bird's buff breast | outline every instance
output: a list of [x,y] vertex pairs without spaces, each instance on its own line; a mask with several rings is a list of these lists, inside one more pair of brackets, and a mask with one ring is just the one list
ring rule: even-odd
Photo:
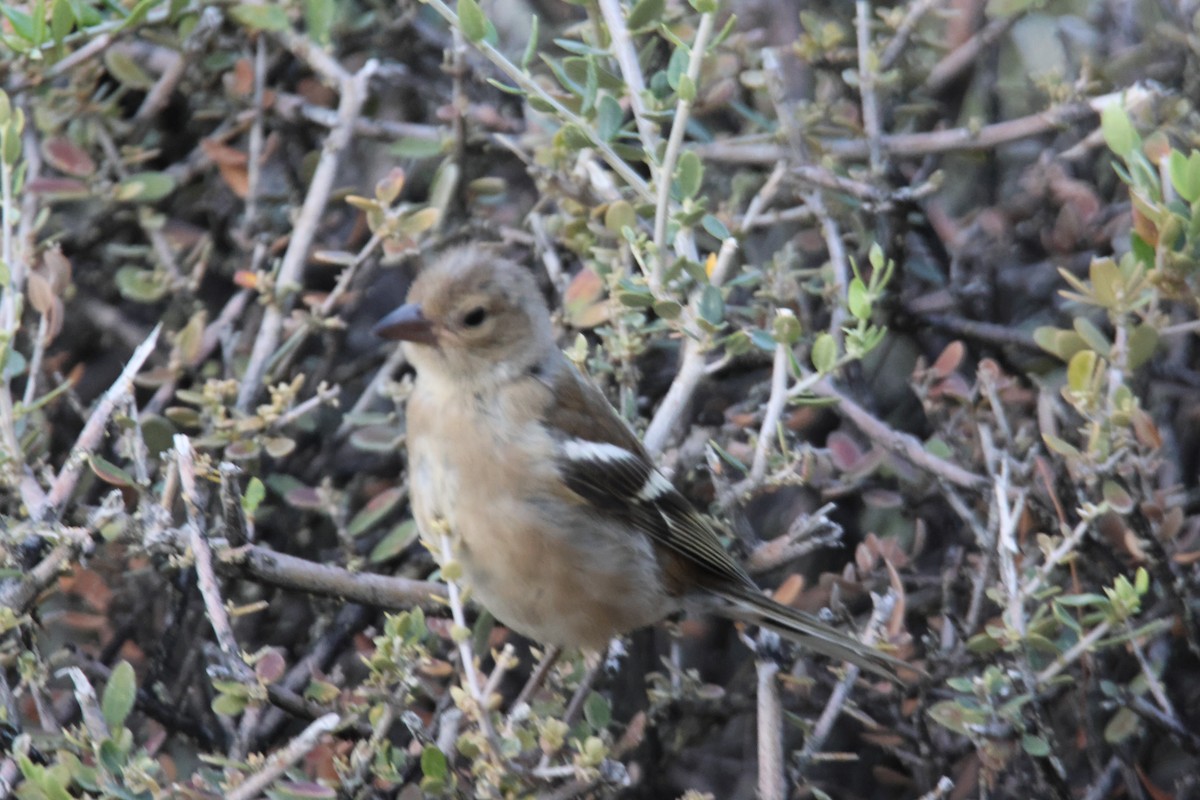
[[[507,416],[504,402],[485,408],[469,405],[475,398],[448,401],[433,394],[422,395],[419,388],[410,399],[409,469],[414,514],[425,537],[432,535],[441,519],[450,532],[465,578],[476,599],[504,624],[542,643],[574,647],[602,648],[612,636],[652,623],[669,611],[674,602],[663,595],[652,549],[644,538],[599,522],[561,487],[554,464],[554,442],[534,419],[524,423]],[[470,447],[446,447],[447,441],[470,443]],[[421,424],[411,424],[414,414]]]

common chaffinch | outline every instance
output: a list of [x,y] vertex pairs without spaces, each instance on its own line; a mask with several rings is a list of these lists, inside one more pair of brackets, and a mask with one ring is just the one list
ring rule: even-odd
[[573,366],[556,345],[548,308],[529,271],[479,248],[449,250],[417,276],[405,304],[384,318],[375,329],[378,336],[401,341],[417,376],[407,406],[407,451],[412,510],[422,534],[449,529],[465,576],[480,603],[506,625],[544,644],[602,649],[613,636],[649,625],[689,605],[769,628],[808,649],[888,676],[902,663],[811,616],[765,597],[743,568],[723,547],[710,520],[695,510],[656,467],[638,439],[595,386]]

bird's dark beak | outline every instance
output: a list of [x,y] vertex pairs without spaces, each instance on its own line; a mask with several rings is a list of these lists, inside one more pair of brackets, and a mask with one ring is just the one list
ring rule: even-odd
[[436,344],[436,338],[432,323],[424,317],[420,304],[410,303],[401,306],[386,316],[374,327],[373,332],[376,336],[391,340],[407,341],[419,344],[430,345]]

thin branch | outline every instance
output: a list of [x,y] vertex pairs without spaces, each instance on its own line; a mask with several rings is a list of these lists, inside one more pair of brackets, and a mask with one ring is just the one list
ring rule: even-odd
[[[343,76],[338,114],[339,122],[330,132],[326,140],[301,210],[293,226],[293,231],[276,279],[276,295],[265,311],[240,388],[236,406],[240,412],[249,412],[265,378],[269,360],[276,350],[286,310],[303,280],[303,272],[311,245],[330,195],[342,152],[350,142],[354,123],[367,97],[369,80],[377,65],[376,60],[370,60],[352,76],[337,67],[338,74]],[[317,51],[309,51],[315,60],[310,65],[318,63],[329,69],[325,56],[317,56]]]
[[244,213],[242,226],[244,231],[248,232],[252,230],[257,216],[257,206],[262,170],[262,162],[265,138],[264,129],[264,90],[266,79],[266,36],[260,33],[255,37],[254,82],[252,102],[253,118],[249,136],[247,159],[247,184]]
[[896,29],[895,33],[884,49],[879,61],[878,68],[881,72],[891,69],[899,58],[907,44],[912,33],[924,15],[937,6],[944,4],[947,0],[917,0],[909,5],[904,17]]
[[71,562],[78,558],[80,552],[91,545],[90,531],[83,528],[66,528],[55,532],[67,540],[58,544],[45,557],[29,570],[19,582],[9,582],[0,588],[0,608],[9,608],[18,618],[28,611],[41,593],[56,580],[61,572],[67,569]]
[[789,373],[789,347],[781,342],[775,344],[769,397],[757,440],[752,464],[748,479],[749,486],[759,485],[765,478],[768,460],[782,413],[786,405]]
[[[592,146],[604,160],[641,198],[643,202],[652,202],[654,197],[646,181],[605,142],[596,135],[588,122],[564,106],[526,73],[514,64],[490,43],[481,40],[473,44],[476,48],[516,84],[519,88],[549,105],[559,119],[575,126],[592,140]],[[455,29],[462,28],[457,14],[442,0],[427,0],[425,1]]]
[[882,150],[880,143],[882,132],[878,98],[876,92],[877,73],[873,61],[875,51],[870,40],[870,26],[871,8],[869,0],[856,0],[856,34],[858,65],[858,79],[864,128],[868,141],[870,170],[873,176],[880,176],[884,167]]
[[[657,175],[657,195],[655,216],[654,241],[657,261],[651,276],[651,288],[657,295],[657,290],[661,289],[667,265],[666,252],[666,234],[671,205],[670,198],[675,166],[680,156],[692,101],[681,96],[677,103],[670,133],[660,169]],[[697,84],[703,59],[714,24],[715,15],[711,12],[702,14],[691,50],[686,75],[693,89]]]
[[[653,168],[659,137],[657,128],[649,121],[643,97],[646,88],[644,78],[633,43],[633,39],[628,30],[619,0],[598,0],[598,5],[609,32],[610,44],[622,75],[629,90],[627,95],[644,151]],[[653,180],[661,180],[661,173]]]
[[299,761],[316,747],[321,737],[335,729],[339,723],[339,715],[331,713],[317,719],[285,746],[272,752],[265,766],[258,772],[248,777],[240,784],[228,791],[226,795],[227,800],[252,800],[261,794],[293,764]]
[[205,519],[200,510],[193,450],[190,441],[186,435],[176,434],[174,438],[175,451],[179,469],[179,477],[187,520],[186,530],[189,544],[193,554],[200,593],[218,644],[223,652],[232,661],[240,661],[240,650],[221,596],[213,564],[213,555],[204,533]]
[[1035,685],[1042,686],[1056,676],[1064,669],[1086,653],[1112,629],[1112,622],[1105,620],[1090,631],[1066,652],[1056,657],[1054,662],[1037,674]]
[[[684,340],[684,350],[679,370],[645,431],[643,441],[650,454],[657,456],[665,449],[705,372],[707,339],[689,337]],[[774,197],[786,173],[786,164],[780,161],[750,203],[742,221],[742,231],[752,227],[756,218]],[[735,235],[723,240],[709,283],[714,286],[721,286],[728,277],[738,245]],[[693,296],[690,305],[698,304],[698,296]]]
[[[878,142],[885,157],[915,158],[956,152],[990,150],[1006,144],[1056,131],[1099,114],[1107,106],[1120,101],[1127,95],[1135,95],[1134,104],[1151,94],[1140,87],[1131,87],[1126,90],[1096,97],[1087,101],[1063,105],[1022,117],[979,127],[963,127],[929,132],[883,135]],[[757,164],[772,163],[787,155],[787,148],[758,135],[741,139],[734,139],[696,146],[692,149],[704,159],[728,163]],[[860,138],[820,140],[821,152],[828,157],[840,160],[866,160],[870,154],[869,142]]]
[[934,455],[926,450],[918,439],[910,435],[897,431],[869,413],[861,406],[837,390],[828,379],[821,379],[811,386],[812,391],[819,396],[836,399],[838,412],[847,418],[875,442],[952,485],[970,489],[982,489],[986,483],[986,477],[971,472],[951,462]]
[[[823,747],[849,696],[850,690],[859,677],[860,669],[856,664],[847,664],[844,677],[835,688],[812,731],[807,738],[803,749],[797,758],[802,770],[810,763]],[[862,638],[863,645],[870,647],[874,645],[885,622],[892,612],[896,601],[895,594],[890,593],[876,600],[871,619]]]
[[784,769],[783,714],[778,682],[779,665],[772,659],[761,657],[756,660],[757,687],[758,797],[762,800],[783,800],[787,797],[786,778]]
[[1006,34],[1028,11],[1021,10],[1014,13],[995,19],[942,59],[930,72],[924,84],[924,89],[931,94],[938,94],[964,72],[977,64],[980,56],[985,49]]
[[129,361],[115,382],[103,395],[85,424],[70,453],[48,492],[37,507],[31,509],[30,519],[42,521],[56,517],[76,485],[87,456],[100,445],[109,418],[132,388],[133,380],[155,348],[162,327],[161,323],[153,329],[148,337],[131,355]]
[[388,610],[407,610],[417,606],[427,609],[442,609],[448,592],[445,584],[370,573],[357,572],[284,554],[259,546],[252,545],[217,552],[216,570],[224,574],[235,574],[287,589],[321,595]]

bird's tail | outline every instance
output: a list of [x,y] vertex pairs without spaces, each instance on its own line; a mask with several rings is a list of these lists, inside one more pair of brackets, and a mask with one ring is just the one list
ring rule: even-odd
[[723,587],[715,592],[728,603],[717,610],[726,616],[771,630],[803,648],[837,660],[849,662],[895,682],[900,682],[896,673],[901,669],[920,672],[917,668],[860,641],[805,612],[785,606],[762,594],[755,587]]

